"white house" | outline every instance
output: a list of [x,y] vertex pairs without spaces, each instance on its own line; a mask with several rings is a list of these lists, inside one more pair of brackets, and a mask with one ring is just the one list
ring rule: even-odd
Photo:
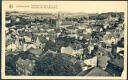
[[61,53],[69,54],[70,55],[74,56],[75,54],[75,50],[70,46],[66,47],[61,47]]
[[33,48],[36,49],[37,48],[36,44],[28,44],[27,47],[27,49]]
[[93,67],[97,66],[97,56],[96,56],[94,57],[93,57],[89,59],[84,60],[84,63],[87,65],[91,65],[91,67]]
[[31,37],[27,36],[24,36],[25,40],[25,42],[31,42]]
[[16,18],[16,22],[19,22],[21,20],[18,18]]
[[91,54],[91,52],[94,48],[95,47],[91,45],[87,48],[89,49],[89,53]]
[[6,23],[7,24],[11,23],[11,20],[6,20],[5,24]]
[[27,50],[32,48],[35,49],[37,48],[37,45],[35,44],[30,43],[32,44],[25,44],[27,43],[23,44],[23,51],[27,51]]
[[9,45],[8,45],[6,49],[7,50],[9,50],[16,51],[17,47],[17,45],[13,43]]
[[121,56],[125,56],[124,55],[119,53],[120,51],[124,51],[124,48],[118,47],[117,48],[117,54],[118,52]]

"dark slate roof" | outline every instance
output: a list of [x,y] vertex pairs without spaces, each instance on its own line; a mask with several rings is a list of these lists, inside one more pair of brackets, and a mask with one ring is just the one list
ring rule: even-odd
[[111,76],[109,73],[97,67],[94,67],[90,72],[85,75],[87,76]]
[[95,68],[91,68],[87,70],[83,71],[78,74],[78,76],[111,76],[109,73],[103,70],[98,67],[93,67]]
[[117,58],[116,59],[112,59],[108,62],[110,63],[121,68],[125,67],[124,66],[124,58],[118,55],[117,54]]
[[112,61],[112,60],[108,62],[109,64],[107,66],[105,71],[106,71],[112,75],[115,76],[121,76],[123,70],[123,66],[124,66],[123,62],[120,61],[122,60],[117,59],[119,60],[116,60]]
[[38,49],[29,49],[29,52],[36,55],[40,55],[42,52],[42,50],[37,48]]

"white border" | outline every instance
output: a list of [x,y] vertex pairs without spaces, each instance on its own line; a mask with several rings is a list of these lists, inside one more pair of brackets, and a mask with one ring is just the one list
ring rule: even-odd
[[[114,1],[70,1],[72,2],[68,1],[50,1],[52,2],[46,1],[37,1],[39,2],[33,1],[16,1],[18,2],[14,1],[3,1],[2,4],[2,53],[1,51],[2,55],[2,59],[1,57],[2,64],[1,68],[2,74],[2,79],[115,79],[113,80],[118,79],[126,79],[127,76],[127,2],[125,1],[116,1],[118,2]],[[8,7],[10,3],[11,4],[15,5],[18,4],[57,4],[59,8],[56,10],[51,10],[51,12],[58,11],[71,11],[75,12],[76,11],[80,12],[84,11],[84,8],[81,8],[85,6],[85,11],[91,13],[93,12],[94,9],[95,13],[96,12],[114,12],[118,11],[125,12],[125,29],[124,33],[125,37],[124,36],[125,40],[125,49],[124,53],[125,51],[124,57],[125,55],[124,60],[124,65],[125,67],[124,68],[124,72],[123,76],[119,77],[103,77],[97,76],[99,77],[91,76],[6,76],[5,73],[5,45],[4,47],[5,43],[5,11],[11,11]],[[12,8],[12,12],[14,10],[16,10],[22,11],[22,9],[18,9],[14,8],[13,10]],[[41,10],[35,10],[36,12]],[[24,9],[27,10],[31,10],[29,9]],[[69,5],[68,6],[68,7],[65,6]],[[89,9],[93,9],[93,10],[91,10]]]

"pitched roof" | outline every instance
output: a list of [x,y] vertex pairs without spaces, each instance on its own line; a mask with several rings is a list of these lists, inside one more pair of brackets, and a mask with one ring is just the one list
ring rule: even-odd
[[111,75],[107,72],[97,67],[95,67],[87,74],[85,75],[88,76],[109,76]]
[[[125,67],[124,66],[124,58],[118,55],[117,54],[117,58],[112,60],[112,59],[108,62],[110,63],[121,68]],[[119,57],[121,58],[118,58]]]
[[41,49],[29,49],[29,52],[33,53],[31,54],[39,55],[43,52],[42,51]]

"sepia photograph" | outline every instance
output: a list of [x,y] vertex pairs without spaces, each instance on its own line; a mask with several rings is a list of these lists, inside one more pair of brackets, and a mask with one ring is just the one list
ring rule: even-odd
[[123,24],[124,18],[124,13],[122,12],[112,13],[113,12],[97,14],[75,13],[61,13],[61,12],[56,14],[48,13],[35,13],[13,12],[6,12],[6,54],[5,60],[6,64],[5,68],[6,72],[6,75],[34,75],[41,76],[39,75],[54,76],[78,76],[76,75],[83,76],[81,75],[86,76],[86,75],[91,76],[100,74],[99,76],[103,75],[104,76],[121,76],[123,70],[124,52],[124,22]]
[[[127,28],[125,23],[126,21],[126,15],[125,11],[104,11],[98,12],[78,11],[74,12],[72,11],[68,11],[58,10],[59,5],[43,5],[37,5],[33,4],[29,5],[18,5],[20,6],[9,4],[8,8],[13,10],[4,10],[4,47],[3,52],[4,56],[2,56],[4,61],[3,68],[4,66],[4,72],[5,76],[25,76],[38,77],[42,76],[42,78],[47,76],[56,77],[67,76],[71,77],[76,76],[80,78],[81,76],[88,77],[121,77],[126,75],[126,57],[127,56],[126,49],[126,34],[125,32]],[[28,9],[28,7],[36,9],[47,9],[47,11],[30,11],[24,10],[20,11],[20,10],[13,9],[14,7],[19,8],[24,8],[24,7]],[[49,9],[56,10],[55,12],[48,12]]]

